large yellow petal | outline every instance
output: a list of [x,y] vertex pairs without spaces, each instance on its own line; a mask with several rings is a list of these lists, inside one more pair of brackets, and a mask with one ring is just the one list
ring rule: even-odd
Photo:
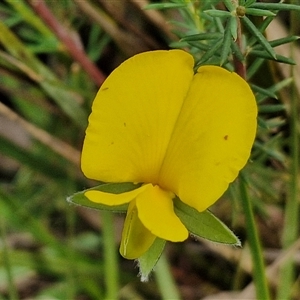
[[188,236],[188,231],[180,220],[175,213],[173,207],[173,200],[174,194],[163,190],[158,186],[151,186],[137,196],[136,201],[136,205],[138,212],[138,216],[141,221],[148,230],[153,234],[163,239],[171,241],[176,242],[184,241]]
[[120,252],[123,257],[129,259],[134,259],[138,258],[147,251],[154,241],[156,237],[143,225],[138,217],[137,209],[136,206],[135,201],[130,202],[126,217],[122,234],[122,238],[120,248]]
[[85,138],[82,154],[82,169],[85,175],[89,178],[107,182],[146,182],[157,183],[159,173],[174,126],[193,77],[193,59],[191,55],[179,50],[155,51],[142,53],[130,58],[113,71],[101,87],[94,101]]
[[159,184],[163,189],[174,191],[182,201],[200,211],[207,209],[212,204],[224,193],[228,186],[237,176],[240,169],[244,167],[249,157],[256,131],[256,123],[257,109],[254,96],[248,84],[235,73],[231,73],[219,67],[211,66],[202,66],[194,78],[177,123],[161,170]]

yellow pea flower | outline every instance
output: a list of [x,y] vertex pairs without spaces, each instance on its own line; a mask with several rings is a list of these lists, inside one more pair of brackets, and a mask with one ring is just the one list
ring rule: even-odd
[[129,203],[123,231],[120,252],[125,258],[132,259],[138,258],[147,251],[157,237],[174,242],[184,241],[188,236],[188,231],[174,211],[173,198],[177,195],[181,201],[200,212],[205,210],[219,199],[247,162],[255,136],[257,109],[255,98],[248,84],[236,74],[216,66],[201,66],[194,75],[193,69],[194,61],[191,55],[181,50],[153,51],[139,54],[127,60],[114,70],[102,85],[94,100],[82,152],[82,169],[86,177],[105,182],[124,182],[143,183],[140,187],[134,190],[119,194],[111,194],[95,190],[88,191],[84,194],[90,201],[112,206]]

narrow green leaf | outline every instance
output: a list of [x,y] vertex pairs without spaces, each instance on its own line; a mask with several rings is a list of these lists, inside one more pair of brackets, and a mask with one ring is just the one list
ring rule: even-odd
[[148,281],[149,275],[150,274],[157,263],[164,249],[166,242],[165,240],[158,238],[157,237],[151,246],[143,255],[138,258],[138,265],[142,282]]
[[103,192],[117,194],[130,191],[135,189],[141,186],[141,184],[125,183],[107,183],[79,192],[78,192],[67,198],[67,201],[76,205],[78,205],[99,210],[107,210],[117,212],[126,212],[128,205],[129,204],[118,205],[114,206],[110,206],[90,201],[87,197],[84,196],[85,192],[92,190],[102,191]]
[[258,126],[264,129],[267,129],[268,131],[269,127],[265,120],[260,117],[257,118]]
[[222,37],[223,35],[222,33],[218,32],[214,32],[212,33],[203,33],[197,34],[186,36],[181,39],[181,41],[192,41],[207,40],[218,39]]
[[258,85],[251,84],[251,87],[254,92],[257,92],[267,97],[268,97],[272,98],[277,99],[277,95],[272,91],[269,91],[268,89],[257,86]]
[[[288,36],[286,37],[270,41],[269,42],[269,43],[272,47],[276,47],[281,45],[293,42],[299,40],[300,38],[299,36]],[[253,49],[257,49],[257,50],[261,49],[261,45],[257,45],[253,47]]]
[[252,50],[248,53],[254,56],[266,59],[273,60],[277,62],[282,63],[293,65],[296,65],[296,63],[293,59],[276,54],[276,58],[275,58],[264,51],[256,50]]
[[[274,19],[274,17],[266,17],[258,27],[257,26],[258,30],[262,33],[265,32],[266,29]],[[251,48],[256,42],[256,38],[255,36],[251,36],[249,39],[247,45],[248,43],[248,48]]]
[[234,10],[235,10],[236,6],[233,4],[231,0],[223,0],[223,2],[228,10],[231,12]]
[[207,50],[208,52],[211,48],[212,47],[208,44],[203,42],[204,43],[200,42],[188,42],[188,44],[196,48],[206,52]]
[[274,50],[269,43],[262,34],[250,20],[245,16],[242,18],[241,19],[244,24],[252,34],[256,37],[258,41],[262,46],[270,55],[272,57],[276,60],[276,54]]
[[247,75],[247,79],[249,80],[258,72],[265,61],[265,59],[257,57],[256,57],[250,66],[248,66]]
[[230,12],[221,10],[212,9],[210,10],[205,10],[204,13],[208,14],[210,16],[216,18],[214,17],[227,18],[232,16]]
[[277,104],[273,105],[260,105],[259,108],[259,113],[272,113],[286,110],[286,106],[281,104]]
[[280,3],[269,3],[258,2],[251,4],[249,7],[253,8],[269,10],[280,10],[278,11],[287,10],[291,10],[300,11],[300,7],[299,5]]
[[270,129],[277,128],[286,124],[286,120],[278,118],[274,118],[266,120],[267,127]]
[[229,18],[225,28],[224,35],[223,43],[221,50],[220,66],[221,66],[228,60],[228,56],[230,52],[231,48],[231,42],[232,38],[231,29],[231,23],[235,21],[235,17],[230,17],[232,18]]
[[229,228],[222,222],[210,212],[207,210],[203,212],[199,212],[193,208],[185,204],[177,198],[174,201],[174,210],[177,215],[186,227],[193,235],[201,237],[215,242],[240,246],[241,244],[239,240]]
[[247,7],[249,8],[246,8],[246,13],[247,15],[260,16],[269,16],[271,17],[276,16],[276,13],[273,13],[272,11],[260,9],[252,8]]
[[169,45],[170,48],[182,48],[189,47],[189,43],[187,42],[171,42]]
[[284,162],[285,160],[285,159],[284,155],[275,149],[269,147],[264,144],[261,143],[257,141],[254,144],[254,146],[267,154],[267,155],[272,157],[281,162]]
[[247,0],[245,3],[246,8],[247,7],[250,6],[257,1],[255,0]]
[[293,82],[293,78],[291,77],[289,78],[287,78],[283,80],[268,88],[268,90],[275,93],[276,92],[277,92],[283,88],[288,86]]
[[154,4],[149,4],[144,7],[143,9],[147,10],[154,9],[158,10],[169,9],[173,9],[187,7],[187,4],[185,3],[152,3]]
[[223,41],[223,39],[219,39],[213,46],[212,44],[211,48],[204,54],[196,65],[196,67],[197,67],[213,57],[222,45]]
[[237,18],[238,17],[234,16],[230,19],[230,28],[231,34],[234,40],[235,42],[237,38],[238,25]]

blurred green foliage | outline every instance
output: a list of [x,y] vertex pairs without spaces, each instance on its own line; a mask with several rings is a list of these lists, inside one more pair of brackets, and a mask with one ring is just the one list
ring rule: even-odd
[[[243,173],[254,209],[266,261],[272,266],[281,253],[287,261],[294,254],[286,254],[298,241],[299,250],[298,211],[299,190],[298,149],[299,131],[299,65],[292,72],[287,66],[299,61],[299,48],[295,42],[299,33],[299,2],[291,1],[292,5],[251,1],[208,1],[156,1],[152,4],[145,0],[109,1],[72,0],[57,1],[5,0],[0,3],[0,219],[1,225],[0,254],[0,299],[105,299],[107,292],[105,262],[103,258],[104,240],[102,233],[103,221],[97,212],[71,206],[65,201],[68,196],[94,184],[84,178],[80,170],[80,152],[91,104],[98,88],[109,73],[126,58],[143,51],[159,49],[183,48],[194,55],[197,64],[217,64],[236,71],[243,65],[259,106],[259,128],[251,159]],[[169,255],[174,275],[183,299],[197,299],[224,290],[243,290],[252,277],[252,272],[247,266],[251,260],[247,253],[247,233],[242,212],[240,180],[236,180],[223,198],[212,209],[216,215],[236,231],[245,246],[244,250],[228,248],[230,255],[226,256],[224,248],[213,248],[203,241],[196,243],[191,239],[184,244],[169,245]],[[155,280],[140,284],[133,265],[118,257],[120,284],[119,299],[161,299],[163,295]],[[278,268],[269,275],[272,295],[283,295],[287,299],[299,299],[299,260],[287,277],[289,288],[287,292],[270,277],[278,277]],[[281,20],[280,28],[289,28],[287,34],[269,41],[264,30],[277,31],[270,25],[275,18]],[[243,25],[243,35],[237,36],[237,13]],[[116,216],[115,224],[122,222],[122,217]],[[113,232],[117,245],[119,236]],[[224,264],[229,277],[224,276]]]

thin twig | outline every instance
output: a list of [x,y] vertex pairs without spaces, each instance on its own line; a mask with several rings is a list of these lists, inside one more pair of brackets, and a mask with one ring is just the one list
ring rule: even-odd
[[145,0],[127,0],[129,1],[139,8],[140,10],[148,20],[149,20],[167,36],[170,40],[174,41],[178,40],[178,37],[172,33],[170,25],[166,20],[166,19],[159,11],[155,10],[144,10],[144,7],[149,4],[149,1]]
[[[235,71],[238,74],[243,78],[246,79],[246,68],[245,63],[241,61],[234,55],[233,54],[233,59]],[[239,17],[236,17],[238,26],[237,27],[237,36],[236,43],[238,47],[241,51],[243,50],[242,39],[242,33],[241,22]]]
[[122,14],[120,9],[120,5],[128,5],[124,2],[125,3],[115,1],[99,0],[99,1],[108,13],[120,24],[129,31],[133,33],[135,35],[146,44],[149,48],[149,50],[152,49],[159,49],[160,47],[158,43],[152,37],[148,35],[144,32],[143,31],[140,26],[135,26],[137,25],[132,23],[132,19],[125,18]]
[[78,6],[88,17],[101,26],[101,27],[113,40],[118,46],[127,56],[131,56],[141,52],[148,51],[149,47],[143,43],[138,43],[135,35],[128,31],[122,30],[118,25],[115,20],[99,7],[93,4],[88,1],[74,0],[74,1]]
[[51,149],[77,166],[81,165],[80,164],[80,152],[68,144],[55,137],[51,135],[47,132],[41,129],[30,123],[21,117],[12,110],[0,102],[0,114],[5,116],[12,121],[17,123],[21,125],[26,131],[36,139],[46,145]]

